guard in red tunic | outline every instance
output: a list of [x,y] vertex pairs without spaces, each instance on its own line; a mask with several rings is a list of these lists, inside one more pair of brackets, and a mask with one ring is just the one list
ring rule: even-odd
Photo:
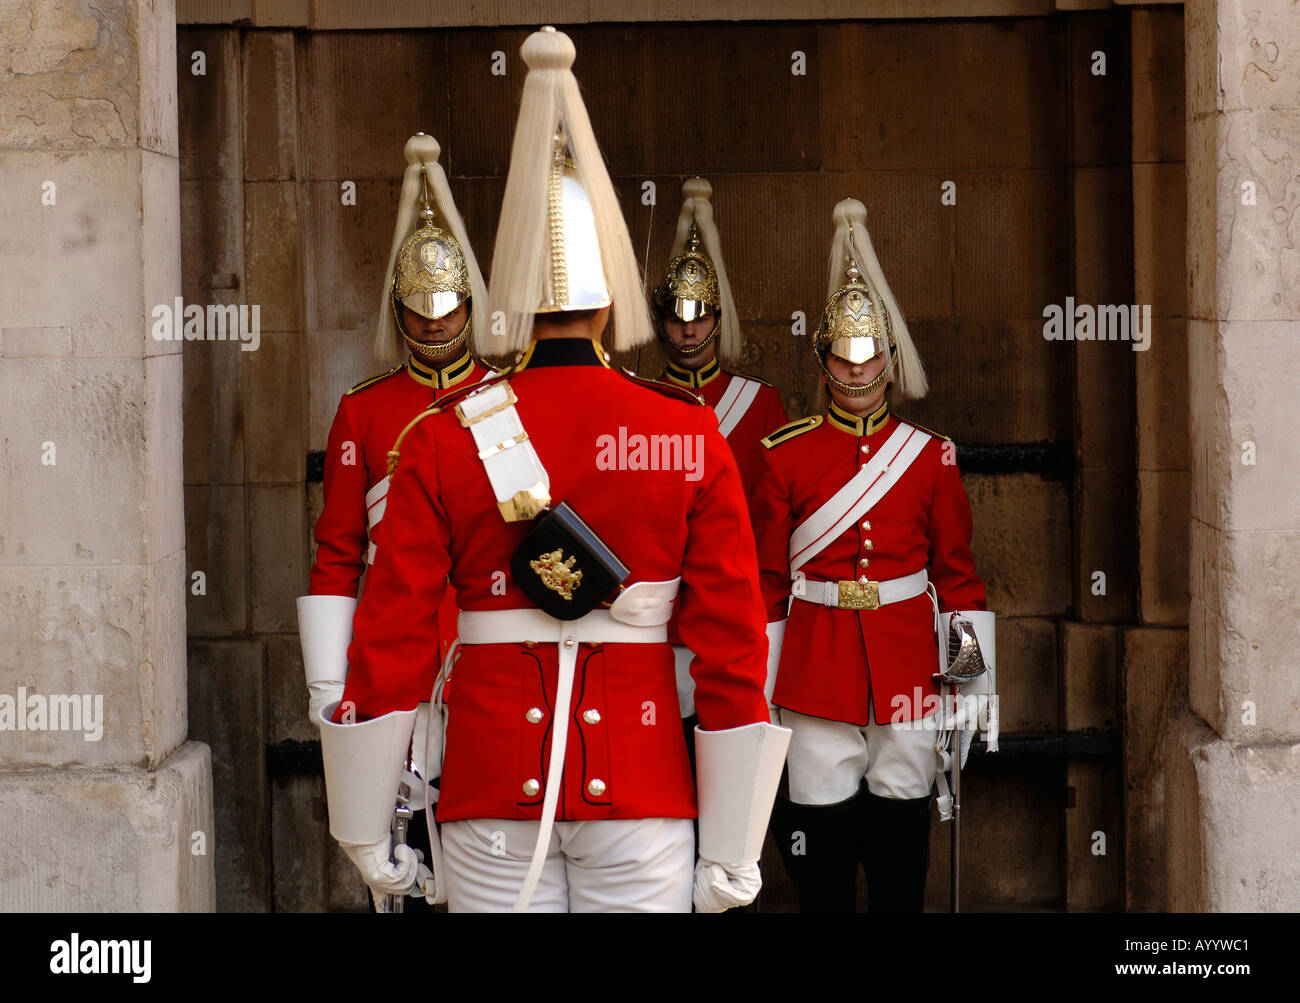
[[921,364],[871,246],[862,203],[849,199],[836,206],[829,299],[813,344],[832,401],[826,412],[791,422],[765,438],[761,473],[751,499],[768,620],[785,623],[771,698],[780,722],[794,729],[788,756],[788,799],[779,799],[772,828],[804,911],[853,911],[859,862],[866,868],[872,911],[921,911],[928,860],[931,792],[954,719],[945,716],[935,675],[945,668],[936,643],[937,614],[967,625],[989,665],[994,658],[993,614],[985,611],[985,586],[975,571],[970,549],[972,518],[949,440],[896,417],[886,397],[919,398],[928,389]]
[[[330,431],[325,457],[323,508],[315,527],[317,554],[310,576],[310,594],[297,600],[312,721],[319,724],[321,709],[340,700],[348,667],[346,658],[360,578],[376,555],[376,532],[386,508],[388,451],[404,427],[432,403],[456,389],[474,385],[492,372],[475,361],[467,343],[475,323],[483,323],[486,290],[438,161],[439,147],[434,138],[420,133],[406,143],[407,168],[381,307],[375,352],[384,361],[399,361],[410,352],[404,364],[359,383],[343,395]],[[449,589],[439,614],[442,654],[455,637],[456,598]],[[412,846],[427,846],[421,814],[409,830]]]
[[[779,392],[767,382],[723,369],[720,359],[732,367],[743,353],[740,327],[711,205],[712,186],[702,177],[692,177],[683,182],[683,199],[670,259],[651,297],[658,335],[670,358],[659,379],[689,391],[714,410],[721,434],[727,439],[747,491],[754,485],[759,467],[762,437],[788,420]],[[691,653],[669,625],[676,655],[679,701],[689,744],[695,722],[693,688],[690,672]]]
[[[570,67],[575,53],[568,36],[546,28],[527,39],[521,53],[529,66],[498,231],[490,300],[501,327],[474,334],[482,354],[519,358],[509,375],[438,402],[395,443],[393,476],[378,554],[356,616],[345,697],[321,733],[332,832],[374,891],[445,898],[451,911],[690,911],[716,911],[751,902],[761,884],[756,864],[789,733],[770,724],[762,689],[766,655],[763,605],[740,477],[711,411],[689,397],[611,369],[599,341],[613,308],[615,349],[628,350],[653,338],[631,243]],[[411,740],[413,708],[443,681],[436,652],[436,608],[449,575],[462,605],[450,707],[436,706],[429,763],[441,769],[437,798],[443,856],[435,842],[432,877],[410,850],[393,844],[386,828],[401,777],[393,762]],[[665,634],[676,600],[681,633],[694,650],[699,718],[697,783],[693,781],[677,719],[672,655]],[[701,819],[698,863],[691,820]]]

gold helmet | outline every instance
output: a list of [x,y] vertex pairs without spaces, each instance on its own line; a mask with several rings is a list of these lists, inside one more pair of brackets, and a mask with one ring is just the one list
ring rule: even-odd
[[[921,398],[927,391],[927,380],[903,318],[876,257],[866,226],[866,208],[857,199],[845,199],[835,206],[833,217],[836,227],[830,258],[827,301],[813,339],[813,348],[827,382],[838,391],[852,397],[871,396],[885,383],[891,383],[900,397]],[[832,375],[825,361],[830,354],[859,365],[882,355],[886,365],[875,378],[863,385],[847,384]]]
[[502,359],[518,355],[529,347],[535,314],[612,308],[614,320],[613,350],[626,351],[654,338],[635,255],[615,192],[571,68],[576,54],[571,38],[549,26],[527,37],[520,51],[527,69],[496,239],[489,296],[494,320],[491,328],[476,328],[474,343],[479,355]]
[[652,295],[659,337],[668,338],[662,326],[662,314],[670,314],[686,323],[715,311],[719,314],[718,320],[706,338],[690,349],[676,348],[683,355],[695,355],[701,352],[720,334],[720,353],[726,361],[734,361],[740,354],[739,325],[722,256],[717,229],[713,219],[711,200],[712,188],[708,180],[694,176],[683,183],[683,201],[669,262]]
[[[453,359],[462,352],[471,331],[482,324],[487,294],[462,223],[452,200],[444,172],[437,161],[441,149],[434,138],[419,132],[408,141],[405,152],[408,162],[388,270],[376,351],[384,360],[399,361],[403,356],[402,343],[421,359],[436,364]],[[470,312],[462,329],[449,341],[427,344],[412,339],[402,320],[402,306],[431,321],[445,316],[468,300],[472,301]],[[419,205],[413,231],[411,218]],[[444,225],[437,225],[439,211]]]

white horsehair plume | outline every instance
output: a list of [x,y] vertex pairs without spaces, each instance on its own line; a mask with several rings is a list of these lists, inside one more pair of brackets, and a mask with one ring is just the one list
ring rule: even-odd
[[888,313],[897,349],[897,360],[890,362],[895,393],[901,398],[920,399],[928,392],[928,381],[919,355],[910,336],[905,320],[883,273],[866,226],[867,210],[859,200],[847,197],[836,205],[833,214],[835,229],[829,261],[828,298],[844,283],[846,256],[852,260],[865,280],[881,299]]
[[374,352],[381,363],[396,364],[404,361],[407,351],[404,340],[396,326],[391,298],[394,270],[401,245],[419,224],[420,200],[422,190],[421,173],[426,177],[436,215],[434,223],[451,234],[459,245],[469,273],[472,297],[470,320],[474,334],[481,331],[487,324],[487,290],[461,217],[455,205],[444,170],[439,163],[440,145],[434,137],[420,133],[409,138],[404,151],[408,165],[404,174],[395,228],[383,286]]
[[686,246],[692,221],[696,226],[703,246],[714,266],[718,282],[721,312],[719,336],[719,353],[724,363],[732,364],[740,358],[742,346],[739,322],[722,254],[719,234],[713,218],[711,200],[712,186],[706,179],[696,176],[685,180],[682,187],[683,203],[678,219],[674,241],[669,256],[670,260],[683,252]]
[[481,355],[500,359],[524,351],[532,340],[533,316],[543,302],[550,265],[548,234],[548,186],[553,164],[554,138],[561,131],[566,138],[571,160],[592,209],[603,271],[614,318],[613,340],[605,346],[623,352],[653,340],[653,330],[642,290],[642,280],[624,218],[572,70],[576,52],[570,37],[554,29],[535,32],[526,39],[520,52],[529,69],[525,79],[494,250],[489,296],[493,320],[491,329],[475,327],[475,345]]

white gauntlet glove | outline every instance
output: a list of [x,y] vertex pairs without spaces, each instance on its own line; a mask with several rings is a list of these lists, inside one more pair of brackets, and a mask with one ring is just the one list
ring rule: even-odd
[[[399,845],[393,850],[391,833],[371,844],[339,844],[356,867],[378,903],[387,895],[409,895],[423,898],[426,881],[432,877],[430,869],[422,863],[424,854],[404,844]],[[396,857],[396,861],[390,860],[390,856]]]
[[309,719],[311,723],[319,727],[321,723],[323,710],[342,700],[345,684],[328,680],[319,680],[308,683],[309,695]]
[[757,864],[745,864],[728,867],[699,858],[695,871],[693,891],[693,899],[696,911],[702,913],[719,913],[731,908],[749,905],[753,902],[762,886],[760,871]]

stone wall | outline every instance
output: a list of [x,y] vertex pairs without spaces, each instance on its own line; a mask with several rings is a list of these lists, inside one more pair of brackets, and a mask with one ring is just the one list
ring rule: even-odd
[[[1160,668],[1177,680],[1186,639],[1186,443],[1181,241],[1182,110],[1181,9],[1048,13],[1047,4],[992,4],[987,12],[1047,15],[1001,20],[820,23],[587,25],[571,29],[579,53],[576,68],[637,246],[657,269],[666,257],[684,175],[707,175],[748,346],[743,368],[778,385],[793,415],[819,409],[822,399],[807,341],[791,335],[791,314],[820,312],[832,205],[851,194],[867,203],[873,239],[936,388],[903,414],[956,438],[975,517],[975,556],[998,620],[1004,753],[975,756],[964,781],[964,889],[969,908],[1110,909],[1125,904],[1125,863],[1135,868],[1152,788],[1119,743],[1146,741],[1168,706],[1165,689],[1125,685]],[[378,369],[369,352],[407,136],[420,129],[435,135],[479,259],[488,266],[523,67],[517,51],[527,29],[335,31],[183,26],[178,38],[182,228],[181,284],[187,301],[261,304],[262,344],[254,353],[202,342],[185,344],[185,500],[189,571],[204,570],[208,592],[188,599],[191,729],[214,748],[218,906],[228,910],[364,909],[364,890],[329,838],[298,656],[293,599],[304,591],[320,494],[306,459],[322,448],[341,391]],[[1043,308],[1079,302],[1153,305],[1153,348],[1044,340]],[[934,825],[930,905],[947,907],[947,828]],[[769,868],[763,908],[791,906],[780,865]],[[630,362],[652,375],[661,361],[650,350]],[[681,52],[710,53],[683,75]],[[658,188],[654,209],[640,201],[645,181]],[[494,51],[505,53],[505,76],[490,73]],[[341,203],[344,183],[355,184],[356,205]],[[955,205],[941,203],[944,183],[955,184]]]

